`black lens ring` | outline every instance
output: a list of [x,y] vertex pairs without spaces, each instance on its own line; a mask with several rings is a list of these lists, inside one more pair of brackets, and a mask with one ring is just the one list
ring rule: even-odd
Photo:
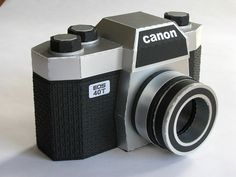
[[152,79],[156,77],[158,75],[164,72],[165,71],[158,71],[160,72],[156,72],[147,78],[142,84],[138,90],[136,95],[135,96],[133,103],[133,105],[131,111],[131,121],[132,125],[136,132],[138,132],[135,125],[135,114],[137,105],[140,97],[143,91]]
[[[150,136],[154,136],[154,137],[161,147],[167,148],[163,138],[162,131],[162,127],[164,119],[165,114],[168,106],[169,106],[169,104],[175,95],[183,88],[188,85],[197,82],[192,79],[188,77],[182,77],[177,80],[172,80],[172,82],[170,84],[172,87],[163,95],[160,94],[160,96],[156,95],[156,100],[156,104],[153,104],[153,106],[150,110],[150,114],[149,120],[150,121],[154,123],[153,119],[154,120],[155,118],[155,124],[156,125],[152,126],[152,131],[150,131]],[[158,107],[157,108],[157,103],[159,102],[158,98],[162,98],[161,102],[160,102]],[[164,90],[166,88],[163,88],[163,89],[164,93],[166,90]],[[151,134],[152,132],[153,134],[153,135]],[[155,98],[153,99],[154,100],[155,100]],[[154,130],[153,128],[154,126]]]
[[[156,145],[158,145],[163,148],[166,148],[156,140],[153,129],[153,119],[156,106],[160,100],[160,99],[162,96],[168,89],[179,81],[185,79],[191,79],[187,76],[178,76],[170,80],[161,87],[155,95],[152,101],[148,111],[147,120],[146,125],[147,123],[147,130],[148,136],[152,143]],[[131,112],[131,122],[136,132],[138,133],[137,129],[135,125],[135,114],[138,102],[141,95],[143,91],[153,78],[157,77],[160,74],[169,70],[164,70],[155,73],[150,76],[143,82],[138,91],[135,97],[133,105]]]
[[[165,95],[169,89],[179,82],[186,79],[190,79],[189,77],[185,76],[181,76],[174,78],[169,81],[163,85],[159,91],[156,94],[153,99],[148,111],[147,122],[147,130],[149,138],[153,141],[152,142],[159,146],[163,148],[167,148],[166,147],[164,143],[163,139],[156,139],[153,127],[154,127],[154,120],[156,116],[156,112],[157,106],[160,102],[162,100],[160,99],[165,97]],[[158,122],[163,120],[158,118]],[[159,129],[160,132],[162,128],[161,126],[161,129]],[[162,125],[161,123],[160,125]]]

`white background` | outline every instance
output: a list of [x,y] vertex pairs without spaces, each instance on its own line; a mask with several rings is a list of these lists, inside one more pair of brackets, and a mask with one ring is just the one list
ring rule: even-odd
[[[236,27],[236,0],[183,0],[175,1],[165,0],[161,1],[153,0],[87,0],[83,1],[55,0],[7,0],[0,9],[0,177],[12,177],[57,176],[65,176],[70,177],[79,176],[104,177],[108,176],[127,177],[135,176],[162,177],[168,176],[173,177],[198,177],[207,176],[216,177],[220,176],[231,177],[236,176],[236,97],[236,37],[235,33]],[[150,145],[135,151],[127,153],[117,148],[85,160],[58,162],[51,161],[35,147],[35,133],[32,82],[32,76],[30,48],[48,39],[53,34],[66,32],[68,26],[81,23],[90,24],[96,24],[102,17],[137,11],[141,11],[156,15],[162,16],[165,11],[174,10],[190,12],[192,21],[202,23],[204,27],[201,81],[209,85],[215,90],[218,97],[219,109],[216,125],[208,139],[198,150],[185,157],[174,156]]]

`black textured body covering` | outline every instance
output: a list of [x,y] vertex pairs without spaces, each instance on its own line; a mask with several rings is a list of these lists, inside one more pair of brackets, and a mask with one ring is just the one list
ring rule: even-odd
[[199,81],[200,77],[200,72],[201,56],[201,45],[199,48],[191,52],[190,53],[189,65],[190,71],[190,75],[194,80]]
[[[81,80],[57,81],[49,81],[41,77],[35,73],[33,73],[34,96],[35,108],[36,125],[37,147],[41,150],[53,160],[69,160],[86,158],[111,149],[117,147],[116,130],[114,117],[119,77],[119,71],[117,71]],[[106,80],[110,80],[110,94],[105,95],[94,98],[89,98],[88,91],[89,85]]]

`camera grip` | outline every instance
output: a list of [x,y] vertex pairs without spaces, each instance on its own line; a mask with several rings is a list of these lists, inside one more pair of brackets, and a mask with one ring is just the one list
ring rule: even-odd
[[[37,146],[41,150],[53,160],[69,160],[86,158],[111,149],[117,146],[116,132],[114,115],[117,93],[117,86],[119,78],[119,71],[98,75],[93,77],[80,80],[53,81],[49,81],[34,73],[33,74],[34,96],[36,127]],[[94,83],[103,81],[108,79],[110,82],[110,94],[105,95],[90,99],[88,90],[89,86]]]
[[190,52],[189,66],[190,74],[190,75],[194,80],[199,81],[200,77],[200,72],[201,56],[201,45],[199,48],[195,50]]

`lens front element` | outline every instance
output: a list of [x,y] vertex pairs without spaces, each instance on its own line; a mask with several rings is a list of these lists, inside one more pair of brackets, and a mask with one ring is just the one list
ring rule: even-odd
[[177,114],[177,118],[175,119],[174,128],[174,134],[179,143],[183,143],[181,144],[184,145],[192,144],[204,134],[208,126],[209,126],[211,114],[212,114],[212,110],[210,104],[210,100],[206,97],[202,95],[196,95],[185,102],[182,106]]
[[152,75],[141,87],[136,97],[133,109],[133,117],[134,125],[138,133],[151,143],[158,145],[176,154],[181,155],[185,154],[195,149],[205,140],[212,128],[215,121],[217,106],[216,97],[214,93],[209,87],[194,80],[193,79],[175,71],[164,71],[164,72]]

